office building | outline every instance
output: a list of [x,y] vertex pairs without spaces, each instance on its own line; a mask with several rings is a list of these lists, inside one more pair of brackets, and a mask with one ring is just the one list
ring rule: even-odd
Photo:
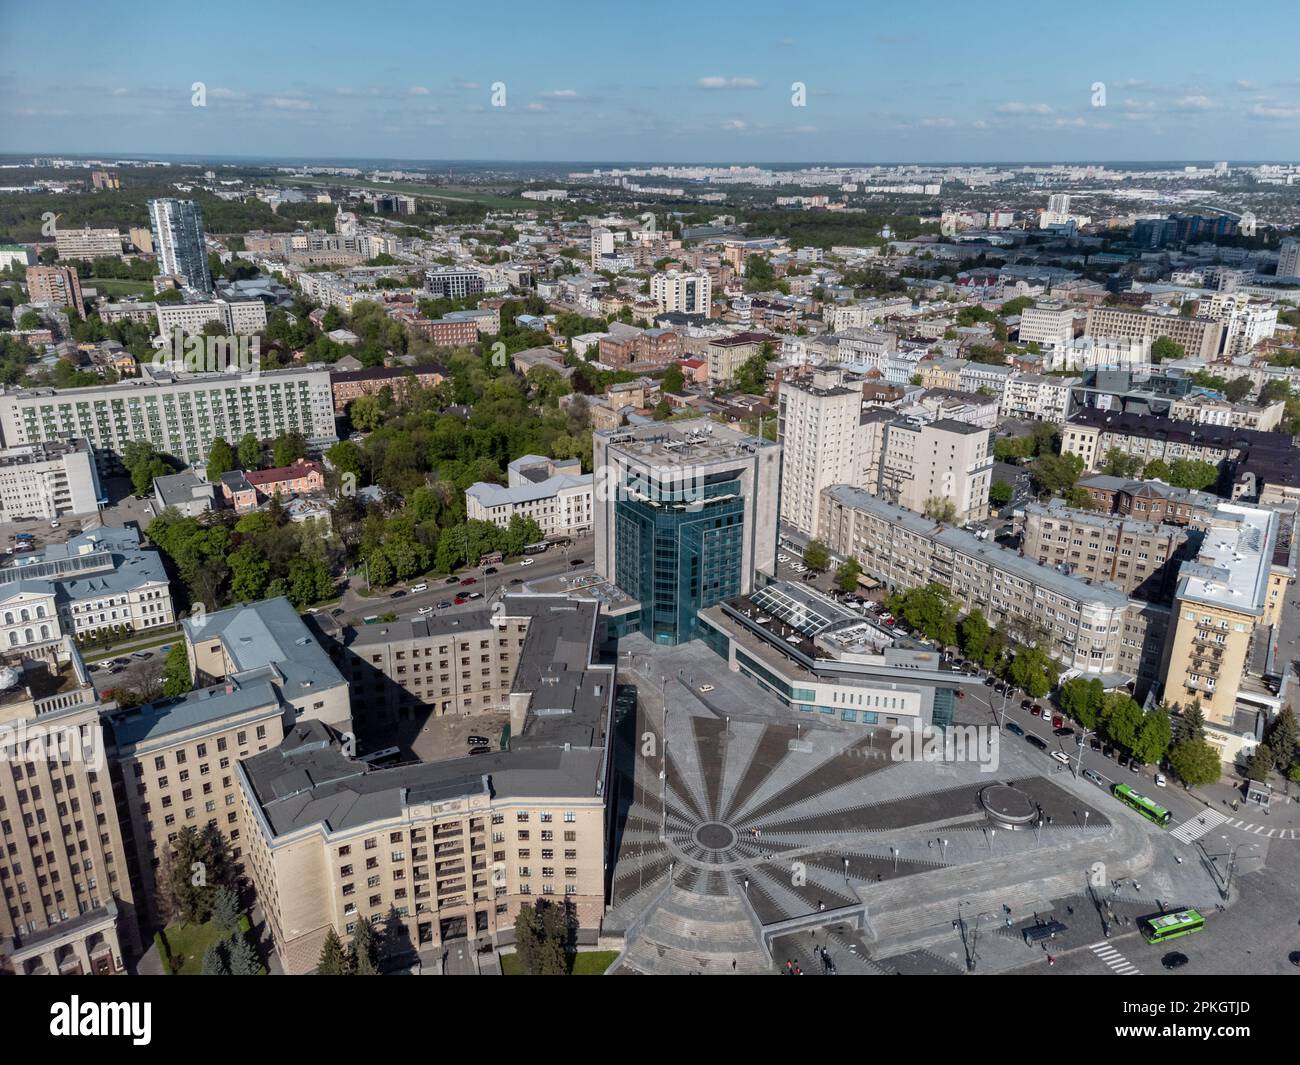
[[590,236],[590,268],[594,271],[601,269],[605,264],[603,260],[607,256],[613,256],[615,251],[615,240],[613,232],[603,227],[593,227]]
[[36,304],[48,304],[58,308],[73,308],[80,318],[85,318],[85,310],[79,278],[74,268],[65,266],[28,266],[26,274],[29,301]]
[[782,451],[780,522],[816,538],[822,489],[833,484],[862,484],[864,456],[860,435],[864,395],[860,383],[847,384],[839,371],[820,371],[807,378],[785,378],[779,387],[777,435]]
[[181,277],[189,287],[204,292],[212,292],[213,286],[209,270],[201,210],[195,201],[165,198],[148,201],[153,245],[157,256],[160,275]]
[[425,271],[425,286],[434,298],[464,299],[469,296],[482,294],[484,290],[484,279],[481,273],[475,269],[451,268]]
[[92,228],[87,226],[80,229],[65,229],[59,228],[55,230],[55,242],[59,259],[90,261],[99,257],[120,257],[122,253],[122,238],[117,228]]
[[1044,348],[1066,346],[1073,338],[1074,309],[1058,303],[1047,303],[1026,307],[1021,311],[1018,338],[1020,344],[1036,343]]
[[127,443],[142,439],[190,466],[205,465],[211,445],[217,437],[236,442],[249,432],[260,439],[272,439],[286,432],[300,432],[314,452],[337,442],[329,371],[323,367],[243,374],[209,373],[196,374],[156,371],[146,363],[139,379],[108,385],[58,390],[50,388],[20,389],[0,393],[0,433],[7,448],[60,440],[73,436],[88,438],[102,464],[118,461]]
[[1074,407],[1074,389],[1083,384],[1082,377],[1066,377],[1044,374],[1017,374],[1009,380],[1001,399],[1000,413],[1003,418],[1045,421],[1060,425],[1066,422]]
[[657,304],[660,312],[676,312],[709,316],[711,307],[712,281],[706,272],[690,273],[677,270],[669,270],[652,276],[650,286],[650,296]]
[[266,305],[259,299],[236,301],[218,299],[204,302],[160,303],[155,306],[160,335],[169,338],[178,327],[186,334],[201,334],[208,323],[220,324],[228,336],[249,336],[263,333],[267,327]]
[[775,574],[781,448],[778,444],[744,434],[707,419],[600,431],[593,434],[593,462],[599,478],[595,506],[596,572],[639,605],[639,611],[621,619],[656,643],[677,644],[696,637],[697,610],[753,590],[757,573]]
[[569,536],[588,533],[593,528],[593,475],[582,473],[580,459],[557,460],[535,455],[526,455],[509,463],[507,470],[508,482],[506,486],[483,482],[472,483],[465,491],[466,517],[471,520],[488,521],[505,529],[516,515],[534,520],[544,536]]
[[97,693],[72,640],[68,637],[20,653],[4,652],[0,666],[0,748],[4,762],[0,778],[0,829],[6,846],[0,848],[0,881],[5,895],[0,911],[0,973],[19,975],[125,974],[127,958],[140,954],[133,890],[115,796],[104,755]]
[[14,244],[0,244],[0,271],[7,269],[11,266],[21,266],[30,267],[38,262],[34,251],[30,248]]
[[104,495],[99,482],[93,449],[84,438],[42,443],[0,450],[0,522],[10,522],[28,517],[51,522],[70,514],[95,514]]
[[[593,664],[602,629],[597,602],[546,596],[508,596],[488,627],[473,636],[514,645],[498,663],[513,675],[499,683],[511,712],[509,750],[452,760],[375,770],[346,756],[336,734],[319,722],[299,722],[279,747],[238,764],[247,843],[247,864],[279,958],[288,973],[311,972],[330,929],[347,943],[363,916],[435,970],[445,946],[458,939],[477,949],[510,936],[518,910],[544,899],[568,907],[579,943],[593,943],[599,935],[605,902],[605,862],[609,837],[610,737],[614,682],[613,667]],[[443,639],[448,655],[456,636],[420,636],[421,641]]]
[[1198,702],[1206,723],[1205,738],[1230,763],[1250,754],[1262,735],[1264,724],[1282,708],[1277,689],[1262,683],[1260,664],[1268,659],[1255,644],[1262,634],[1267,652],[1267,628],[1277,624],[1295,573],[1292,550],[1282,541],[1280,513],[1266,508],[1223,504],[1210,521],[1197,558],[1181,565],[1175,597],[1164,690],[1164,700],[1181,709]]
[[947,418],[924,423],[899,417],[886,409],[870,409],[863,414],[861,425],[862,480],[848,482],[918,514],[939,514],[949,502],[952,506],[951,520],[958,525],[982,520],[988,516],[988,497],[994,461],[989,430]]
[[1294,237],[1288,237],[1281,242],[1279,253],[1279,262],[1276,274],[1278,278],[1300,279],[1300,238]]
[[1151,341],[1167,336],[1181,345],[1187,358],[1216,361],[1222,348],[1225,326],[1223,322],[1201,317],[1186,318],[1176,314],[1154,314],[1115,307],[1095,306],[1088,310],[1085,332],[1088,336]]

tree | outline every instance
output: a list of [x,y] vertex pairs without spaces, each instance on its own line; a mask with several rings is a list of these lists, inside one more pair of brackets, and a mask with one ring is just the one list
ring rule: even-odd
[[172,646],[163,664],[163,677],[162,694],[167,697],[176,697],[190,692],[193,688],[193,681],[190,670],[188,656],[185,641],[177,640]]
[[1205,721],[1200,699],[1195,699],[1183,712],[1180,739],[1197,741],[1205,739]]
[[667,367],[661,382],[662,390],[675,393],[683,390],[685,383],[683,371],[679,363],[672,363]]
[[244,470],[256,470],[261,467],[263,450],[261,442],[254,433],[247,433],[240,440],[237,447],[237,455],[239,467]]
[[302,434],[297,432],[287,432],[277,437],[274,441],[272,447],[272,458],[274,467],[286,467],[291,465],[299,458],[306,457],[306,441]]
[[981,661],[989,643],[992,631],[981,609],[975,608],[963,619],[959,627],[960,643],[963,654],[972,661]]
[[1172,736],[1172,728],[1168,713],[1159,707],[1146,713],[1137,732],[1136,741],[1133,747],[1133,752],[1141,761],[1151,764],[1158,764],[1164,756],[1169,747]]
[[206,976],[219,975],[231,975],[231,970],[227,956],[227,943],[223,941],[217,941],[210,944],[205,951],[202,961],[201,974]]
[[1074,677],[1064,682],[1060,687],[1059,702],[1064,713],[1081,724],[1086,729],[1095,729],[1099,722],[1104,702],[1105,692],[1101,680],[1097,678]]
[[1286,706],[1278,715],[1266,732],[1265,741],[1275,757],[1275,763],[1279,771],[1285,774],[1297,761],[1297,757],[1300,753],[1300,737],[1297,733],[1297,725],[1294,711],[1291,706]]
[[1224,390],[1224,394],[1229,401],[1236,403],[1245,399],[1253,391],[1253,386],[1249,378],[1243,376],[1232,379],[1227,384]]
[[1218,751],[1202,739],[1184,739],[1171,749],[1169,755],[1169,763],[1177,777],[1188,787],[1207,786],[1218,782],[1221,775],[1221,759]]
[[853,592],[857,587],[859,577],[861,573],[861,567],[855,558],[849,557],[837,570],[834,578],[837,588],[844,593]]
[[1170,466],[1162,459],[1154,459],[1146,463],[1141,476],[1147,480],[1159,480],[1169,484],[1171,476]]
[[1038,491],[1044,491],[1059,495],[1065,495],[1076,486],[1076,482],[1083,471],[1084,462],[1081,456],[1074,454],[1059,455],[1045,454],[1039,456],[1030,466],[1031,477]]
[[358,919],[349,952],[349,972],[353,975],[379,975],[378,944],[373,926],[369,919],[363,916]]
[[803,556],[804,563],[808,568],[817,573],[823,572],[828,568],[830,561],[829,552],[825,544],[819,540],[813,539],[806,547]]
[[262,967],[255,949],[246,935],[236,932],[227,942],[227,950],[231,975],[258,975]]
[[1111,448],[1107,453],[1101,472],[1107,475],[1124,478],[1136,478],[1143,469],[1143,460],[1138,456],[1129,454],[1118,448]]
[[348,961],[346,953],[341,941],[334,928],[330,927],[321,950],[316,971],[317,975],[347,975]]
[[206,470],[206,476],[209,483],[216,483],[220,478],[222,474],[235,468],[235,456],[233,450],[224,438],[218,436],[213,442],[210,448]]
[[522,907],[515,921],[515,938],[516,950],[525,969],[530,975],[563,975],[568,973],[569,921],[565,910],[539,898],[534,907]]
[[1262,407],[1276,402],[1290,400],[1293,394],[1288,380],[1274,379],[1265,382],[1261,388],[1258,398],[1258,402]]
[[1186,353],[1183,345],[1169,337],[1158,337],[1153,341],[1151,349],[1151,357],[1154,364],[1164,361],[1182,359]]
[[1023,647],[1018,649],[1011,663],[1009,675],[1013,683],[1024,690],[1033,698],[1042,698],[1050,692],[1055,683],[1058,672],[1057,667],[1042,649],[1035,647]]
[[1003,507],[1010,503],[1013,497],[1013,486],[1005,481],[999,480],[994,482],[990,485],[989,496],[989,503],[996,507]]
[[927,517],[936,522],[944,524],[952,524],[956,522],[957,512],[955,501],[945,497],[932,497],[926,500],[925,513]]
[[221,884],[215,891],[212,906],[212,921],[216,927],[229,937],[238,931],[243,912],[238,895],[233,889]]
[[1172,486],[1196,490],[1204,490],[1214,485],[1219,480],[1219,468],[1213,464],[1205,461],[1184,459],[1175,459],[1169,468],[1170,472],[1169,482]]
[[1260,743],[1254,750],[1246,763],[1245,774],[1249,780],[1260,782],[1266,781],[1276,764],[1274,752],[1267,744]]
[[766,362],[761,352],[757,352],[752,355],[737,369],[734,380],[734,384],[739,390],[748,394],[761,395],[767,393],[766,368]]
[[1140,706],[1131,696],[1124,692],[1110,692],[1104,698],[1102,716],[1107,736],[1126,750],[1132,752],[1136,746],[1144,715]]

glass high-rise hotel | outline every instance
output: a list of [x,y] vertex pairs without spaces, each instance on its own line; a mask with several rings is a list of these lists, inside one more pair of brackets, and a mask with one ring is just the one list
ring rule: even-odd
[[160,275],[182,275],[190,287],[207,292],[214,290],[208,265],[202,217],[199,205],[193,201],[165,198],[148,201],[154,249],[157,255]]
[[654,642],[674,645],[697,637],[697,610],[754,590],[756,572],[774,574],[780,468],[780,446],[705,420],[607,430],[594,434],[596,571],[639,604],[639,612],[627,616],[629,624]]

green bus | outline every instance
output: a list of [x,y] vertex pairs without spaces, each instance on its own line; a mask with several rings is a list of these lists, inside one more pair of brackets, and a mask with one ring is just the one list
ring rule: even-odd
[[1111,789],[1114,797],[1149,820],[1162,826],[1167,826],[1171,817],[1170,812],[1153,801],[1139,793],[1125,784],[1114,784]]
[[1139,919],[1139,929],[1148,943],[1157,944],[1202,930],[1205,923],[1204,916],[1194,909],[1185,909]]

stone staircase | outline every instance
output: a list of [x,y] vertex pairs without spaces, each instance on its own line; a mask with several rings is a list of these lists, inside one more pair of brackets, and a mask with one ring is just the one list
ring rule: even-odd
[[742,900],[734,895],[706,895],[674,885],[658,902],[625,948],[621,963],[623,970],[652,975],[684,975],[763,974],[771,972],[771,967]]

